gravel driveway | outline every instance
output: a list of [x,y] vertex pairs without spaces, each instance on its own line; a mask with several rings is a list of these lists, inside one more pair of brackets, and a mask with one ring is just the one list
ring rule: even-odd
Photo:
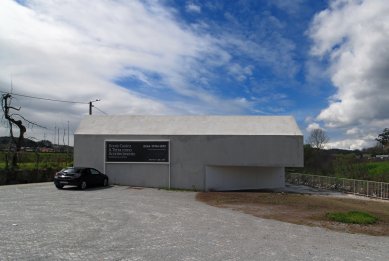
[[196,201],[194,192],[183,192],[152,189],[139,189],[119,186],[81,191],[74,189],[57,190],[52,183],[5,186],[0,187],[0,260],[385,260],[389,260],[389,237],[376,237],[361,235],[340,233],[318,228],[302,226],[262,219],[227,209],[215,208]]

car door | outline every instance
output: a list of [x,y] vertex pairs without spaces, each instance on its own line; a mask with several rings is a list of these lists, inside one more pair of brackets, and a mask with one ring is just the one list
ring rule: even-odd
[[98,170],[91,168],[90,171],[92,177],[94,182],[94,185],[102,185],[103,183],[103,176]]
[[91,174],[90,169],[87,168],[83,170],[83,175],[84,179],[87,183],[88,186],[93,186],[94,184],[93,178]]

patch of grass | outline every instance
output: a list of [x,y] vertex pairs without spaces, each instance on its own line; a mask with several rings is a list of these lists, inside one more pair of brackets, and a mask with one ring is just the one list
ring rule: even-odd
[[[62,153],[46,153],[24,152],[24,151],[19,153],[18,160],[18,168],[22,170],[33,170],[38,168],[41,169],[60,169],[67,166],[72,165],[73,158],[72,154]],[[6,152],[0,150],[0,169],[5,169],[6,163],[5,165]],[[37,161],[40,162],[37,167]]]
[[366,164],[369,174],[375,175],[384,174],[389,174],[389,161],[384,161],[380,162],[371,162]]
[[377,222],[378,218],[375,216],[365,212],[355,211],[350,211],[348,212],[336,212],[328,213],[327,212],[326,217],[333,221],[342,222],[340,223],[357,224],[373,224]]
[[[61,169],[69,166],[73,164],[70,163],[62,162],[43,162],[39,164],[38,168],[41,169],[56,169],[60,170]],[[28,162],[21,162],[23,163],[18,163],[18,169],[25,170],[33,170],[37,169],[37,167],[36,163]],[[5,169],[5,165],[6,166],[4,162],[0,162],[0,169]]]

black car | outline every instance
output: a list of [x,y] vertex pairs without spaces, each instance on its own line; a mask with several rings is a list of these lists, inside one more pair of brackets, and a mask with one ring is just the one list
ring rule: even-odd
[[81,167],[69,167],[64,169],[63,169],[55,174],[54,181],[55,186],[59,189],[62,189],[66,185],[78,186],[80,189],[84,189],[88,187],[95,186],[108,186],[108,176],[104,174],[93,168]]

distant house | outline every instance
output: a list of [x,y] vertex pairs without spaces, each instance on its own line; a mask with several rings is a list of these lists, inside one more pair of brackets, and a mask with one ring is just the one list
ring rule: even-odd
[[30,147],[21,147],[21,150],[27,152],[34,152],[35,151],[34,148]]
[[376,158],[383,160],[385,159],[389,159],[389,155],[376,155]]
[[43,147],[39,148],[39,151],[45,153],[55,152],[54,151],[54,149],[46,147]]

